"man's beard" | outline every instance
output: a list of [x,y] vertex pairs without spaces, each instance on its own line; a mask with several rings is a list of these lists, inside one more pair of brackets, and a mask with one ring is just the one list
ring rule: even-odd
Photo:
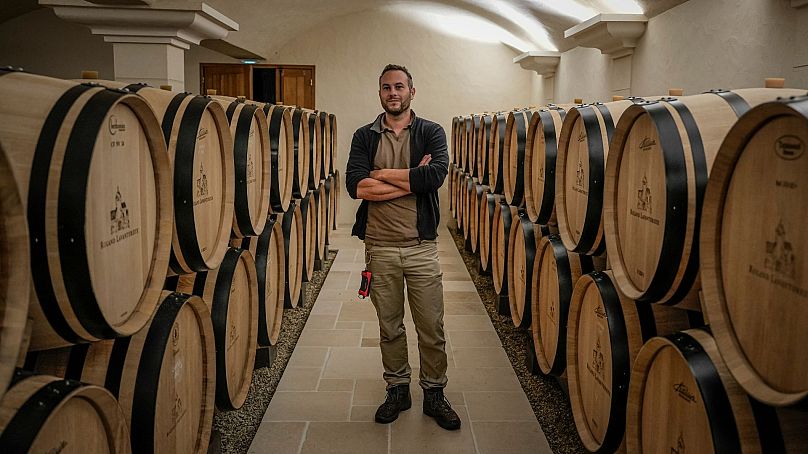
[[409,109],[411,102],[411,98],[406,99],[401,99],[399,103],[399,109],[393,109],[389,108],[387,102],[382,102],[382,106],[385,112],[394,116],[399,115],[408,109]]

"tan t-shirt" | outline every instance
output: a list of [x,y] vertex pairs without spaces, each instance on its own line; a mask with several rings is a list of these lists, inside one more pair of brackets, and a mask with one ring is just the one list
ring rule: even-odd
[[[409,195],[386,201],[378,202],[370,201],[368,208],[368,218],[365,237],[365,243],[379,246],[395,246],[404,247],[418,244],[416,194]],[[374,161],[374,170],[383,169],[403,169],[410,168],[410,136],[412,121],[397,137],[394,131],[385,125],[383,119],[385,115],[381,115],[373,126],[382,132]]]

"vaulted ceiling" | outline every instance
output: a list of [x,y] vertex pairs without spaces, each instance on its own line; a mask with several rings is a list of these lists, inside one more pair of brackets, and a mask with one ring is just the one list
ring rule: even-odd
[[[563,37],[563,31],[599,13],[643,13],[649,18],[688,0],[387,0],[326,0],[304,2],[299,0],[205,0],[205,2],[240,24],[240,31],[231,33],[227,41],[249,50],[263,52],[279,47],[300,33],[344,15],[375,9],[390,11],[392,21],[397,13],[421,21],[444,32],[469,38],[503,42],[518,51],[537,50],[567,50],[575,45]],[[0,3],[0,23],[39,8],[37,0],[5,0]],[[92,0],[93,3],[149,3],[154,7],[184,6],[198,4],[200,0]]]

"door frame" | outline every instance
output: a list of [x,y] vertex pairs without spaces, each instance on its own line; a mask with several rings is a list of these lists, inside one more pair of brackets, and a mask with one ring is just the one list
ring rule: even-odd
[[[275,68],[276,70],[291,69],[307,69],[312,71],[312,97],[316,106],[316,65],[286,64],[254,64],[232,63],[199,63],[199,80],[200,82],[199,93],[204,95],[206,91],[205,86],[205,78],[204,76],[206,67],[220,67],[249,66],[248,76],[247,99],[253,99],[253,68]],[[282,78],[279,73],[276,78],[276,94],[282,94],[282,88],[281,84]]]

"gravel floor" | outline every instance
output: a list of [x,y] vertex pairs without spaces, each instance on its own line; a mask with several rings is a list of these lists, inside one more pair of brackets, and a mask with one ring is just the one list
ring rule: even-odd
[[526,359],[529,353],[528,346],[532,341],[530,331],[516,328],[509,316],[498,315],[497,306],[499,298],[494,289],[492,276],[479,274],[479,257],[465,250],[463,236],[457,235],[453,220],[449,228],[456,246],[462,257],[492,322],[524,391],[554,453],[585,453],[586,451],[581,443],[576,430],[567,393],[562,388],[555,378],[531,374],[526,364]]
[[246,453],[256,434],[262,419],[271,400],[319,293],[321,287],[336,256],[336,251],[331,251],[321,270],[316,272],[310,282],[306,283],[304,304],[295,308],[284,309],[280,335],[277,345],[274,361],[270,367],[255,370],[247,399],[239,410],[224,412],[216,411],[212,427],[221,439],[222,452],[228,454]]

